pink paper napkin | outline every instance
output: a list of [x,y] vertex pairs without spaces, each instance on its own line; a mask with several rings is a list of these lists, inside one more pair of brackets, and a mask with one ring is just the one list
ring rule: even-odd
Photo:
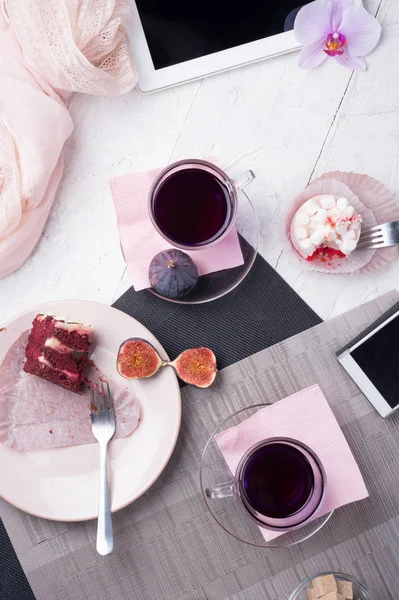
[[[243,454],[252,446],[263,439],[274,437],[287,437],[295,439],[307,445],[317,454],[325,469],[327,477],[327,493],[321,512],[317,514],[317,518],[343,505],[368,497],[368,492],[359,469],[346,440],[327,401],[318,385],[314,385],[265,408],[260,410],[241,424],[227,430],[216,437],[217,443],[230,469],[234,473]],[[261,532],[267,542],[282,534],[261,528]]]
[[[148,271],[151,260],[158,253],[171,247],[155,229],[152,224],[148,212],[148,196],[151,185],[161,169],[151,171],[121,176],[111,179],[110,185],[117,216],[117,222],[124,254],[133,285],[136,291],[150,287]],[[210,273],[242,265],[243,259],[237,232],[233,229],[220,243],[209,248],[188,253],[193,259],[197,266],[199,275]]]

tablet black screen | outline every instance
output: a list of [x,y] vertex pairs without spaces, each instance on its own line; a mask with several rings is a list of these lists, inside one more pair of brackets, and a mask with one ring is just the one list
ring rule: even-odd
[[294,17],[291,13],[306,3],[306,0],[200,0],[196,2],[188,0],[136,0],[136,2],[155,69],[159,69],[280,33],[287,29],[292,28]]
[[350,353],[352,357],[382,395],[390,406],[394,409],[399,403],[399,316],[395,318],[357,348]]

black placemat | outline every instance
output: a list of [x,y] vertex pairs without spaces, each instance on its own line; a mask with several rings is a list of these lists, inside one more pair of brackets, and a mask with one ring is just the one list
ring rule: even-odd
[[0,600],[36,600],[17,557],[0,518]]
[[259,254],[252,269],[243,283],[229,294],[213,302],[197,305],[181,305],[162,300],[145,290],[136,293],[132,287],[112,305],[135,318],[148,328],[162,344],[170,357],[174,358],[185,349],[192,347],[206,346],[211,348],[216,355],[219,368],[223,368],[270,346],[320,323],[321,319],[296,293]]
[[[174,358],[182,351],[190,347],[205,346],[211,347],[216,354],[219,368],[223,368],[283,340],[320,323],[321,319],[294,291],[259,254],[252,269],[243,283],[228,295],[210,303],[198,305],[179,305],[159,299],[147,291],[135,292],[132,287],[112,305],[135,318],[148,328],[159,340],[170,356]],[[0,520],[0,600],[34,600],[34,596]]]

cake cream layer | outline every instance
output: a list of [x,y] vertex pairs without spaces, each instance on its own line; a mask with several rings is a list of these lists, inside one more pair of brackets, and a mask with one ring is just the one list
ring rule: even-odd
[[58,369],[54,367],[51,363],[45,356],[41,355],[38,359],[40,363],[44,364],[55,372],[59,372],[72,379],[78,379],[81,375],[77,372],[71,372],[65,369]]
[[70,332],[75,332],[81,335],[92,335],[93,329],[89,326],[85,326],[81,324],[77,323],[70,322],[66,322],[62,320],[54,320],[54,326],[60,329]]
[[78,356],[84,354],[84,351],[80,351],[69,345],[60,341],[57,337],[52,336],[46,340],[44,346],[60,353],[68,353],[72,352]]

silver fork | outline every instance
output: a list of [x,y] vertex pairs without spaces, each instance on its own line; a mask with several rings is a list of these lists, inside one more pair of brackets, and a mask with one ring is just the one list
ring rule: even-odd
[[91,407],[92,429],[93,434],[98,441],[100,446],[100,475],[99,498],[98,519],[96,548],[98,553],[104,556],[113,552],[113,537],[111,513],[107,469],[107,447],[115,432],[116,425],[111,393],[108,383],[102,384],[94,385],[91,391]]
[[393,221],[388,223],[377,225],[368,229],[362,230],[356,249],[366,249],[364,248],[376,249],[395,245],[399,244],[399,221]]

